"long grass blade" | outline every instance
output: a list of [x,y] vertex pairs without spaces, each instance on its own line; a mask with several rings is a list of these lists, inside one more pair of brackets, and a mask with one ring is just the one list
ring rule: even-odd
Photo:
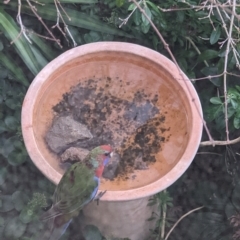
[[45,58],[49,61],[50,61],[56,57],[57,57],[58,54],[45,42],[47,41],[45,41],[39,37],[35,34],[33,33],[31,33],[28,35],[29,37],[32,41],[41,51]]
[[0,53],[0,60],[1,64],[9,70],[10,70],[12,74],[13,74],[16,79],[15,80],[22,83],[25,86],[29,86],[29,84],[26,77],[25,76],[21,68],[16,65],[14,61],[8,54],[1,52]]
[[[16,50],[17,51],[24,62],[33,74],[36,75],[41,69],[38,64],[34,55],[29,47],[29,43],[27,43],[25,38],[22,35],[18,37],[20,31],[15,22],[10,15],[6,13],[3,9],[0,8],[0,27],[4,34],[11,42],[14,41],[14,46]],[[18,38],[18,39],[15,38],[19,37]]]
[[[95,17],[92,17],[87,14],[81,12],[76,10],[65,7],[64,8],[67,13],[71,18],[70,20],[66,17],[64,17],[64,21],[65,21],[67,25],[72,26],[78,27],[94,31],[116,35],[130,38],[134,38],[135,37],[119,29],[110,26],[106,23]],[[46,4],[43,6],[39,5],[35,6],[37,7],[37,13],[44,19],[56,22],[57,18],[56,7],[52,4]],[[1,6],[4,8],[9,9],[17,11],[17,3],[12,1],[7,4]],[[34,16],[34,14],[29,7],[23,4],[22,7],[22,13],[25,13]],[[60,21],[61,23],[61,18]]]
[[[98,0],[62,0],[59,2],[64,3],[74,3],[89,4],[93,4],[98,3]],[[41,0],[38,2],[43,3],[51,3],[54,1],[52,0]]]

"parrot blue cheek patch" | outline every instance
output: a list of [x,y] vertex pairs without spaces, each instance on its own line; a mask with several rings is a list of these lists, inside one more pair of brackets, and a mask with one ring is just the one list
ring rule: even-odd
[[106,158],[103,163],[104,165],[104,166],[109,162],[109,158]]

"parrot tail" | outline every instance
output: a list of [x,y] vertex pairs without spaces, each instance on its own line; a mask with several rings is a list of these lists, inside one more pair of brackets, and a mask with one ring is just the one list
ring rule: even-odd
[[59,211],[58,210],[55,206],[52,206],[48,211],[43,213],[40,217],[41,222],[42,221],[46,221],[54,218],[60,215],[61,215],[63,214]]
[[42,231],[43,233],[38,236],[38,239],[45,240],[56,240],[60,239],[60,238],[65,232],[72,220],[71,218],[68,222],[67,222],[62,225],[57,226],[56,222],[57,220],[57,218],[53,218],[49,220],[48,220],[45,225],[44,230]]

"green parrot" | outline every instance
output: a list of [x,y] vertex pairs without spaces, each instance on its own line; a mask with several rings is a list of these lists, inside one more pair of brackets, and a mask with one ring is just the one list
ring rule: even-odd
[[82,162],[78,162],[72,165],[65,173],[57,186],[53,196],[53,204],[51,208],[47,212],[43,213],[40,219],[47,222],[47,229],[39,239],[44,240],[58,240],[64,233],[72,220],[73,217],[77,216],[82,208],[87,204],[94,199],[97,193],[101,177],[105,166],[108,162],[111,156],[112,150],[111,146],[107,145],[103,145],[93,149],[86,157]]

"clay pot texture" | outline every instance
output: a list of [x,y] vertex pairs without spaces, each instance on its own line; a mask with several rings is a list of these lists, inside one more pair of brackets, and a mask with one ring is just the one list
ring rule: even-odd
[[[159,94],[160,98],[157,104],[166,117],[166,123],[171,129],[170,140],[162,146],[162,152],[159,156],[169,162],[169,168],[165,170],[159,178],[149,180],[145,186],[136,186],[127,191],[123,186],[122,190],[110,190],[101,198],[101,202],[97,207],[94,202],[85,209],[86,221],[95,224],[105,235],[117,237],[128,237],[132,240],[141,240],[147,237],[150,226],[145,220],[150,217],[152,209],[147,207],[148,197],[165,189],[172,184],[184,173],[191,163],[197,151],[201,138],[202,131],[201,106],[197,93],[191,83],[185,75],[181,75],[175,64],[164,56],[155,51],[135,44],[115,42],[100,42],[83,45],[70,50],[64,53],[45,66],[43,70],[37,75],[28,90],[22,106],[22,128],[24,140],[27,150],[33,162],[46,177],[57,185],[63,175],[63,171],[59,166],[59,161],[46,145],[44,138],[47,130],[51,125],[54,115],[52,108],[61,100],[63,94],[70,91],[71,87],[76,86],[79,82],[93,78],[111,77],[116,83],[112,88],[112,94],[116,95],[121,98],[126,98],[129,94],[142,88],[147,91]],[[119,88],[118,79],[131,83],[127,91],[123,91]],[[149,173],[143,171],[143,179],[151,178]]]

